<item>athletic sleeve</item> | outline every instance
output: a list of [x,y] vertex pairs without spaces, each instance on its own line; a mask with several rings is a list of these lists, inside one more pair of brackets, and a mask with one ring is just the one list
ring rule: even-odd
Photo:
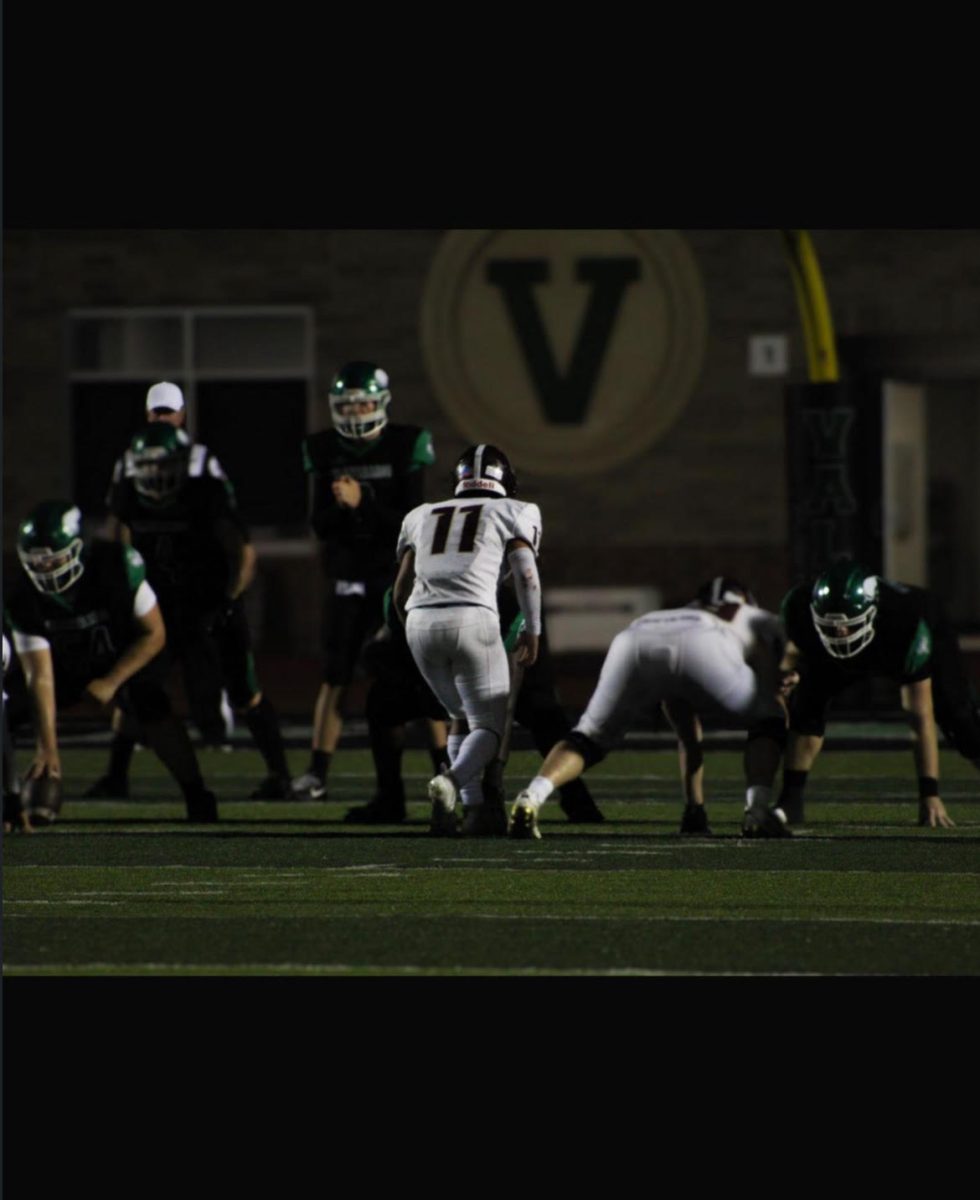
[[50,649],[50,641],[38,635],[25,634],[15,629],[12,631],[14,647],[18,654],[39,650]]
[[130,546],[124,546],[123,550],[127,579],[131,591],[136,592],[146,580],[146,572],[145,561],[139,551]]
[[151,611],[158,603],[157,596],[148,582],[144,580],[139,586],[134,597],[133,615],[139,619]]
[[534,553],[524,545],[512,550],[507,557],[511,568],[516,595],[529,632],[536,635],[541,634],[541,587]]
[[409,466],[409,470],[413,471],[434,464],[435,458],[432,435],[428,430],[422,429],[419,434],[414,444]]
[[410,549],[414,549],[417,535],[416,530],[416,515],[418,509],[414,509],[406,515],[401,525],[396,546],[396,561],[400,562],[405,552]]
[[524,503],[516,516],[511,537],[524,539],[530,545],[535,556],[539,554],[542,522],[539,506],[533,503]]

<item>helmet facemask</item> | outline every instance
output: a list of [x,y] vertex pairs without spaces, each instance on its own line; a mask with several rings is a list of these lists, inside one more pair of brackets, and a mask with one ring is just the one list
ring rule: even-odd
[[83,547],[82,539],[78,536],[65,549],[57,550],[42,547],[26,551],[18,546],[18,555],[25,570],[37,590],[44,594],[61,594],[70,588],[82,575],[84,568],[81,558]]
[[22,523],[18,534],[17,553],[23,568],[37,590],[46,595],[57,595],[69,590],[83,573],[84,567],[82,559],[84,545],[81,533],[81,513],[76,505],[54,501],[41,503]]
[[832,657],[839,659],[849,659],[860,653],[874,638],[879,592],[879,579],[861,564],[845,559],[835,563],[816,580],[811,595],[810,609],[814,626],[823,646]]
[[830,655],[839,659],[848,659],[858,654],[873,640],[875,632],[874,623],[877,612],[877,605],[871,605],[865,612],[857,616],[850,617],[842,613],[828,613],[821,615],[811,608],[813,622],[821,642]]
[[[387,409],[391,398],[389,390],[371,391],[354,389],[330,394],[329,398],[333,425],[341,436],[355,440],[363,440],[375,437],[388,422]],[[357,411],[368,405],[368,411]]]
[[154,504],[164,504],[172,500],[180,490],[186,480],[188,471],[188,456],[185,450],[174,453],[167,452],[163,447],[150,446],[132,455],[131,472],[135,489],[142,498]]

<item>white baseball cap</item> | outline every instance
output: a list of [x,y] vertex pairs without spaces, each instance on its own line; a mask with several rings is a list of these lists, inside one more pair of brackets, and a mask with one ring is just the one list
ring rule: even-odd
[[148,389],[146,400],[146,409],[147,413],[159,408],[163,408],[178,412],[185,408],[185,404],[182,392],[179,387],[169,382],[159,382]]

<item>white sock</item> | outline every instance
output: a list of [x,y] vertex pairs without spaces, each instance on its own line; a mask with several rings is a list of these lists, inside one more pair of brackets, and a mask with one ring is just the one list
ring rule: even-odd
[[770,808],[772,801],[772,790],[771,786],[761,785],[755,785],[747,788],[746,799],[746,809],[752,808],[763,809]]
[[472,781],[480,781],[483,771],[496,755],[500,742],[498,735],[489,729],[474,729],[463,738],[457,754],[452,763],[451,773],[460,792]]
[[465,735],[459,734],[449,734],[447,741],[447,750],[451,767],[458,757],[461,747],[465,739]]
[[484,800],[481,775],[460,789],[462,803],[466,808],[482,805]]
[[527,798],[535,809],[539,809],[555,789],[553,784],[546,778],[539,775],[534,778],[527,786],[524,791]]

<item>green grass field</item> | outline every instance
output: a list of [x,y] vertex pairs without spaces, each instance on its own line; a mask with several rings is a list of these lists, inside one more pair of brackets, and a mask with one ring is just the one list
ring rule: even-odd
[[[263,774],[257,753],[209,754],[201,761],[221,806],[221,822],[211,828],[187,825],[174,789],[149,752],[136,755],[129,802],[74,800],[104,768],[107,753],[103,748],[65,751],[66,803],[59,823],[38,833],[3,838],[4,972],[7,976],[676,975],[688,976],[859,975],[980,975],[980,776],[954,753],[943,751],[943,798],[958,828],[933,831],[918,828],[909,750],[825,752],[809,784],[808,823],[791,840],[747,841],[738,836],[742,795],[740,755],[709,749],[705,774],[712,838],[681,838],[676,758],[669,749],[615,752],[586,778],[608,820],[600,826],[569,825],[554,800],[543,810],[541,842],[428,838],[424,790],[429,756],[408,751],[404,770],[414,802],[403,825],[369,829],[341,823],[347,806],[370,798],[374,781],[367,750],[344,749],[335,758],[328,803],[262,803],[242,799]],[[513,754],[507,773],[512,796],[541,760],[524,751]],[[289,752],[296,773],[305,767],[304,751]]]

